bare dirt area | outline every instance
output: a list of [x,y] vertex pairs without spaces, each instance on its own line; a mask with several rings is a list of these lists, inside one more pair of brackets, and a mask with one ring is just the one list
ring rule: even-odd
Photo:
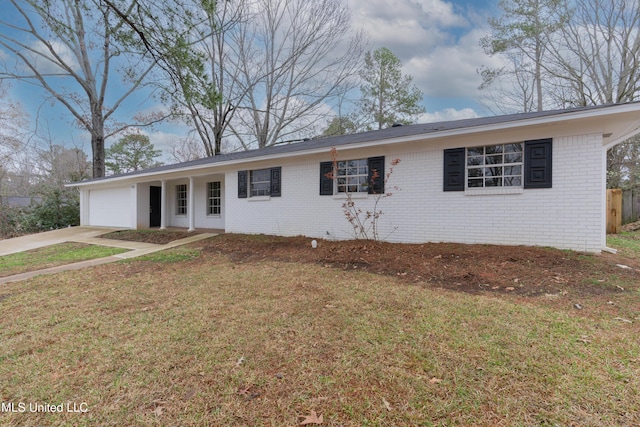
[[[470,245],[442,243],[418,244],[398,244],[363,241],[318,241],[318,248],[312,249],[310,238],[300,237],[287,238],[261,235],[257,236],[226,234],[198,243],[204,252],[223,254],[238,263],[270,260],[303,263],[312,263],[349,270],[362,270],[382,275],[397,277],[416,284],[471,293],[501,293],[530,297],[570,293],[574,296],[604,295],[623,292],[622,282],[629,291],[628,284],[638,284],[640,280],[640,263],[636,260],[611,254],[595,255],[544,248],[518,246]],[[623,264],[631,268],[622,268],[617,264]]]
[[189,232],[185,230],[121,230],[101,235],[102,238],[122,240],[133,241],[156,244],[166,244],[181,239],[186,238],[199,233],[196,231]]

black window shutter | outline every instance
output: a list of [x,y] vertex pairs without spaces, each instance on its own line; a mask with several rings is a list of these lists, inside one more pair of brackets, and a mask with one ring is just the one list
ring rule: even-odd
[[[380,194],[384,193],[385,164],[385,159],[383,155],[379,157],[374,157],[368,158],[368,171],[369,175],[368,180],[369,187],[368,188],[368,194]],[[374,175],[374,171],[377,172],[375,178]]]
[[333,195],[333,179],[329,176],[333,171],[333,162],[330,161],[326,162],[320,162],[320,195]]
[[281,167],[275,167],[270,169],[270,173],[271,177],[270,178],[270,197],[281,197]]
[[248,173],[245,169],[244,171],[238,171],[238,198],[247,198],[247,177]]
[[465,187],[465,148],[457,148],[455,149],[448,149],[444,150],[444,180],[443,191],[464,191]]
[[524,166],[524,189],[543,188],[552,188],[552,139],[540,139],[542,140],[525,141]]

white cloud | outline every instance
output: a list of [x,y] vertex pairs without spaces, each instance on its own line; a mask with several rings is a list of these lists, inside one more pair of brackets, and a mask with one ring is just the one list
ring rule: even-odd
[[473,118],[479,117],[476,111],[470,108],[466,108],[459,110],[452,108],[446,108],[445,110],[431,113],[422,114],[418,120],[419,123],[427,123],[449,121]]
[[483,51],[480,45],[480,40],[485,34],[484,25],[486,18],[483,11],[475,8],[481,5],[463,7],[451,1],[431,0],[396,1],[392,0],[350,0],[355,25],[365,28],[370,38],[371,50],[384,46],[389,48],[404,63],[403,72],[414,77],[414,82],[425,94],[427,106],[432,102],[441,103],[453,98],[460,100],[467,99],[471,102],[478,98],[481,79],[477,71],[483,65],[494,66],[497,59],[488,57]]
[[485,33],[481,30],[473,30],[460,38],[457,44],[441,45],[424,55],[417,55],[404,65],[405,71],[414,77],[414,80],[427,96],[440,97],[476,97],[481,80],[477,70],[484,65],[496,65],[497,58],[491,58],[486,55],[479,44],[479,40]]
[[463,16],[456,13],[451,3],[447,3],[440,0],[397,1],[393,0],[353,0],[350,2],[355,28],[364,28],[370,39],[373,49],[384,46],[392,50],[402,61],[406,61],[416,54],[423,53],[445,42],[451,38],[450,29],[468,27],[469,23]]
[[53,41],[48,42],[61,60],[55,59],[50,52],[49,48],[39,41],[34,42],[31,46],[29,55],[39,72],[43,74],[50,74],[61,73],[66,74],[68,73],[57,64],[62,63],[75,71],[81,70],[76,57],[72,51],[66,45],[59,41]]

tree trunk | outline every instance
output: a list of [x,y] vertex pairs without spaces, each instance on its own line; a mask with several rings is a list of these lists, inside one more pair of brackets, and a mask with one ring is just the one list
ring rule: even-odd
[[100,178],[105,176],[105,154],[104,135],[92,134],[91,140],[92,138],[93,164],[93,178]]

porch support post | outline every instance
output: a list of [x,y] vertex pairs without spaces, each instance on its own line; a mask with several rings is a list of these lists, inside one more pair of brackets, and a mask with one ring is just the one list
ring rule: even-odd
[[195,213],[194,188],[194,181],[193,177],[189,177],[189,189],[188,204],[188,208],[189,226],[188,231],[195,231],[194,222]]
[[166,206],[167,202],[166,195],[166,180],[161,180],[161,198],[160,202],[161,208],[160,229],[162,230],[166,229],[166,222],[167,224],[166,217]]

